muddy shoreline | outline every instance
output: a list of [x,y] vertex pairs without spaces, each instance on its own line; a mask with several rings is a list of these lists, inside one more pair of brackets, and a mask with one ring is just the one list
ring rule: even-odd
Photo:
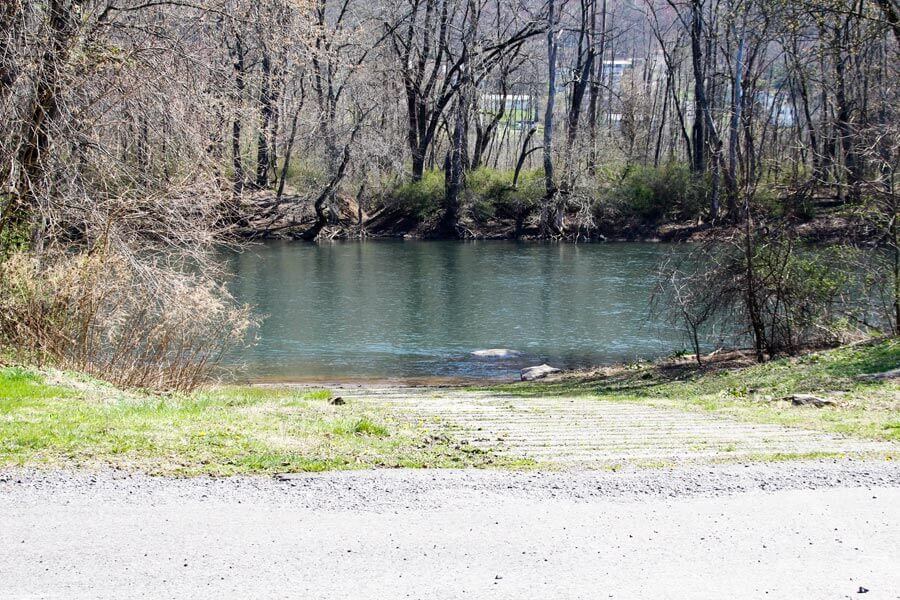
[[[510,218],[499,218],[486,221],[463,220],[459,231],[451,232],[442,229],[436,221],[424,220],[397,210],[382,208],[370,213],[362,212],[353,198],[339,198],[328,225],[322,229],[317,241],[367,239],[456,240],[511,240],[527,242],[548,242],[540,236],[537,214],[532,214],[521,224]],[[731,239],[740,229],[730,224],[713,224],[690,220],[641,221],[634,218],[614,217],[586,229],[579,226],[577,214],[569,214],[566,221],[571,224],[565,236],[553,241],[568,243],[641,242],[699,242]],[[243,199],[241,209],[242,217],[234,230],[236,237],[253,240],[300,240],[315,220],[315,215],[300,197],[287,197],[272,209],[273,200],[268,192],[259,192]],[[833,211],[832,202],[823,201],[822,213],[807,219],[787,219],[782,216],[769,218],[773,224],[783,225],[787,223],[801,240],[812,243],[875,243],[870,223]],[[757,225],[764,226],[768,219],[763,215],[757,215]]]

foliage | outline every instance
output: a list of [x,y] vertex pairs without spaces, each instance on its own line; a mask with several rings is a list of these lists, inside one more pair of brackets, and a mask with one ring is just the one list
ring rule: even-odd
[[[516,187],[512,187],[513,171],[481,167],[466,174],[465,181],[464,204],[476,222],[485,222],[495,218],[515,218],[521,213],[535,207],[543,194],[542,169],[522,170]],[[422,221],[429,221],[438,217],[441,212],[445,195],[445,184],[443,171],[428,170],[420,181],[400,184],[388,196],[384,203]]]
[[437,170],[430,170],[425,172],[421,180],[404,183],[397,187],[387,200],[387,204],[415,217],[421,221],[428,221],[436,218],[440,213],[444,197],[444,173]]
[[[12,226],[8,225],[0,230],[0,261],[5,260],[9,255],[13,253],[27,250],[29,245],[29,229],[26,223],[19,223]],[[0,206],[4,206],[11,202],[11,198],[0,195]]]
[[685,165],[671,163],[659,168],[636,166],[626,167],[619,179],[601,193],[599,201],[602,208],[610,209],[620,214],[634,216],[646,222],[657,223],[665,219],[686,219],[699,217],[704,210],[707,184],[705,180],[694,178]]
[[467,174],[466,184],[472,216],[476,221],[483,222],[495,218],[516,218],[523,212],[534,208],[543,195],[543,169],[532,169],[521,172],[516,187],[512,186],[514,172],[482,167]]
[[728,241],[703,244],[677,262],[668,261],[661,266],[654,307],[672,322],[685,325],[698,351],[699,330],[709,323],[723,323],[752,340],[759,357],[796,352],[808,345],[835,344],[878,328],[878,322],[872,318],[873,298],[865,273],[857,266],[864,261],[857,249],[847,246],[815,248],[799,246],[791,232],[771,225],[749,232],[740,232]]
[[498,206],[507,190],[511,187],[511,174],[486,167],[482,167],[466,174],[465,182],[467,195],[473,217],[477,221],[483,222],[495,217],[498,212]]
[[811,220],[816,216],[818,211],[810,192],[809,186],[793,181],[775,181],[761,182],[754,194],[753,200],[754,208],[762,217],[769,219],[789,219],[793,221],[805,222]]
[[[286,173],[286,181],[296,188],[301,190],[305,190],[309,189],[316,190],[323,188],[327,183],[327,175],[321,167],[313,163],[306,161],[292,160]],[[279,165],[280,170],[284,165]]]

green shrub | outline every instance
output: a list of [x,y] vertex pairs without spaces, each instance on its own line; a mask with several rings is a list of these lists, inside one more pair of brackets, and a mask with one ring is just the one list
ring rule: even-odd
[[634,216],[644,221],[659,222],[668,218],[678,219],[695,218],[701,214],[705,207],[705,200],[708,183],[705,179],[699,180],[692,175],[686,166],[671,164],[659,168],[636,166],[627,167],[623,176],[606,191],[602,200],[621,214]]
[[445,193],[444,184],[444,172],[437,170],[429,170],[424,173],[423,177],[420,181],[404,183],[397,187],[387,200],[389,204],[423,221],[435,218],[440,214]]
[[759,216],[775,219],[789,218],[807,222],[816,216],[816,209],[809,189],[796,188],[794,192],[785,193],[786,187],[778,188],[773,184],[763,182],[756,191],[753,198],[754,208]]
[[499,199],[503,194],[505,190],[511,186],[512,178],[512,173],[504,171],[495,170],[488,167],[481,167],[466,174],[466,182],[467,190],[474,195],[480,198],[495,200]]
[[698,331],[709,333],[723,329],[747,334],[761,354],[797,353],[806,346],[840,343],[890,325],[879,321],[874,300],[859,266],[867,257],[855,248],[837,245],[821,248],[800,245],[789,228],[765,226],[752,231],[749,247],[745,232],[733,243],[711,242],[697,246],[689,253],[661,265],[658,291],[654,295],[654,303],[671,322],[683,325],[692,339],[695,351],[699,351]]
[[[299,189],[319,189],[325,186],[328,182],[328,178],[324,170],[321,166],[309,162],[299,161],[295,159],[291,161],[286,176],[286,181],[291,185]],[[279,174],[282,167],[283,165],[279,165]]]
[[[29,245],[29,236],[30,224],[26,221],[17,223],[8,221],[4,225],[0,234],[0,260],[4,260],[9,254],[19,251],[24,251],[28,249]],[[11,195],[0,194],[0,206],[8,206],[13,200]]]
[[[499,170],[488,167],[481,167],[466,174],[463,204],[476,221],[483,222],[496,218],[514,218],[524,209],[535,205],[543,195],[543,173],[542,169],[523,170],[520,174],[517,188],[512,188],[513,174],[512,170]],[[444,171],[432,170],[426,172],[420,181],[401,184],[388,196],[386,203],[421,221],[427,221],[438,217],[442,209],[445,195]]]
[[537,204],[544,192],[543,169],[523,170],[520,174],[517,187],[512,187],[514,172],[510,170],[504,171],[483,167],[467,174],[467,192],[473,216],[476,220],[483,221],[493,218],[515,218],[524,210]]
[[[517,188],[507,190],[503,198],[503,202],[510,206],[514,205],[522,207],[531,207],[537,205],[545,193],[545,189],[544,172],[542,168],[531,169],[523,170],[520,174]],[[510,174],[510,181],[512,178],[512,174]]]
[[497,216],[498,208],[507,189],[511,187],[512,175],[487,167],[481,167],[466,174],[466,197],[470,204],[473,218],[477,221],[486,221]]

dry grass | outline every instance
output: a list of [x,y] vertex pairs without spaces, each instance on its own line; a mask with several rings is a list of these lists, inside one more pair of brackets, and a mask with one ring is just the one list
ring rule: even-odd
[[102,250],[73,255],[45,255],[39,259],[32,254],[18,253],[0,263],[0,345],[21,362],[48,364],[92,374],[125,387],[188,391],[204,381],[226,350],[239,343],[252,323],[249,308],[236,305],[225,290],[200,277],[170,269],[156,270],[147,261],[137,265],[124,256]]

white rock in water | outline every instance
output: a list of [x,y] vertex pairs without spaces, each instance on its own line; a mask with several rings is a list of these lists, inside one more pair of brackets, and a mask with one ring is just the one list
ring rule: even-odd
[[506,358],[519,356],[520,352],[513,350],[501,348],[496,348],[494,349],[486,349],[473,351],[471,354],[475,356],[487,358]]
[[529,367],[521,370],[521,380],[526,381],[530,381],[543,378],[551,374],[560,372],[562,370],[545,364]]

